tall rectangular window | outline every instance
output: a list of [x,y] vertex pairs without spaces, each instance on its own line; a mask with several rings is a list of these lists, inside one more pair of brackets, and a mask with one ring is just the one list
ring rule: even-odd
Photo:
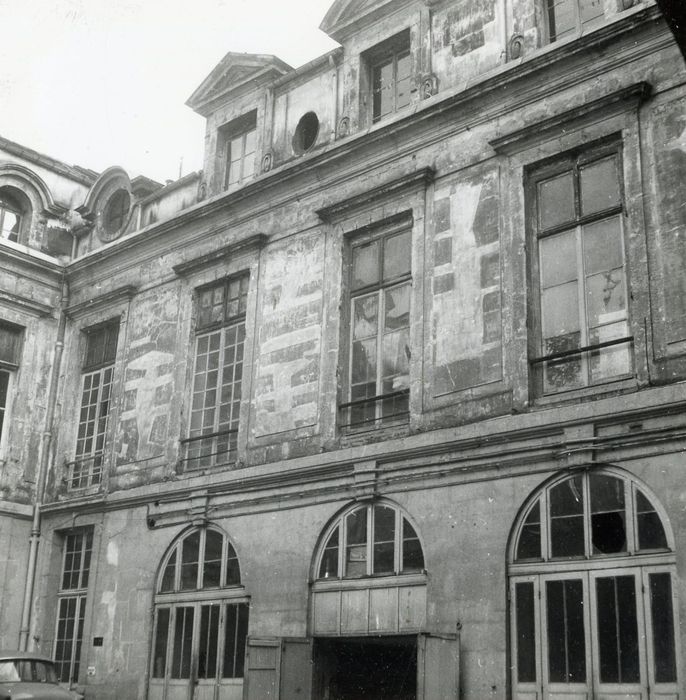
[[245,183],[253,177],[255,173],[256,145],[257,136],[256,123],[256,110],[233,120],[219,129],[219,147],[224,149],[223,159],[224,163],[223,177],[224,183],[224,189],[231,189]]
[[353,243],[351,250],[350,279],[350,307],[348,399],[342,406],[344,424],[356,428],[407,419],[409,408],[410,313],[411,279],[411,230],[405,230],[384,235],[369,240]]
[[545,8],[547,40],[553,42],[581,32],[591,23],[603,17],[604,13],[603,0],[545,0]]
[[15,372],[19,365],[19,360],[22,332],[20,327],[0,322],[0,444],[1,446],[8,432],[9,426],[7,420],[11,395],[11,386]]
[[71,465],[69,484],[70,489],[79,489],[99,484],[102,479],[105,440],[111,405],[111,395],[118,338],[119,324],[118,320],[86,331],[86,346],[82,374],[82,389],[75,459]]
[[529,183],[529,195],[534,203],[531,212],[535,248],[532,278],[536,291],[532,307],[536,339],[532,365],[537,394],[549,394],[599,384],[633,375],[633,342],[629,322],[627,275],[622,223],[621,160],[615,148],[597,150],[568,158],[534,172]]
[[78,682],[85,613],[85,609],[93,543],[93,535],[92,528],[68,534],[64,539],[63,560],[58,601],[54,655],[57,672],[60,682],[69,683]]
[[244,355],[245,327],[249,274],[243,274],[199,290],[197,296],[197,320],[189,437],[183,441],[185,452],[183,461],[186,471],[235,461],[240,410]]
[[410,31],[404,31],[370,50],[364,55],[369,67],[370,93],[372,109],[372,122],[375,123],[410,104],[411,74]]

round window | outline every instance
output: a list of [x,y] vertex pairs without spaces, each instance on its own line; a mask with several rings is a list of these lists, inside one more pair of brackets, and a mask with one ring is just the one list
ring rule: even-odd
[[302,116],[296,128],[292,143],[293,149],[296,155],[301,155],[312,147],[316,141],[319,130],[319,120],[315,112],[308,112]]
[[105,235],[108,239],[115,238],[124,225],[130,208],[130,195],[126,189],[118,189],[110,198],[105,208],[103,215],[103,230]]

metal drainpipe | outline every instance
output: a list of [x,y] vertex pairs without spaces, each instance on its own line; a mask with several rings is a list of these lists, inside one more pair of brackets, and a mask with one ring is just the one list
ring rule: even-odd
[[[22,609],[21,624],[19,635],[19,649],[23,651],[28,650],[33,595],[39,543],[41,531],[41,512],[50,457],[50,448],[53,435],[52,431],[63,348],[66,329],[66,315],[65,310],[68,304],[69,294],[69,288],[65,273],[63,273],[57,336],[53,356],[44,430],[41,437],[38,478],[35,499],[33,507],[33,516],[24,600]],[[77,240],[75,236],[72,251],[72,260],[76,249]]]

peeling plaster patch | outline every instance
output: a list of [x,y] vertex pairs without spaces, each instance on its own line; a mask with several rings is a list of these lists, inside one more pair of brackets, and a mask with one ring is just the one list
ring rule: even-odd
[[106,555],[107,563],[113,566],[118,566],[119,549],[115,541],[110,540],[107,545],[107,550]]
[[[451,248],[455,273],[447,276],[437,270],[433,282],[432,319],[432,336],[435,370],[434,396],[475,386],[499,379],[502,373],[500,272],[499,267],[498,189],[496,172],[488,171],[482,175],[436,190],[436,200],[443,202],[449,197],[450,211],[443,209],[440,224],[443,229],[445,218],[449,221]],[[442,257],[434,261],[434,266],[445,261],[443,238],[446,234],[441,231],[440,236],[434,235],[434,251]]]
[[322,300],[322,283],[324,272],[324,248],[320,237],[312,235],[290,242],[286,248],[270,249],[265,263],[264,284],[267,291],[262,302],[256,380],[255,417],[254,434],[261,436],[316,424],[318,417],[318,396],[320,363]]

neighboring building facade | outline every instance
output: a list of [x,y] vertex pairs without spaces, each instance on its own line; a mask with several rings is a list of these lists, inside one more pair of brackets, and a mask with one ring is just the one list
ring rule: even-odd
[[337,0],[321,25],[342,47],[296,70],[269,55],[228,54],[187,102],[207,120],[204,170],[165,186],[114,167],[100,174],[60,163],[5,140],[0,144],[0,647],[25,643],[55,657],[62,677],[93,698],[291,699],[684,698],[686,593],[686,487],[686,70],[678,48],[653,3],[628,0],[376,0]]

